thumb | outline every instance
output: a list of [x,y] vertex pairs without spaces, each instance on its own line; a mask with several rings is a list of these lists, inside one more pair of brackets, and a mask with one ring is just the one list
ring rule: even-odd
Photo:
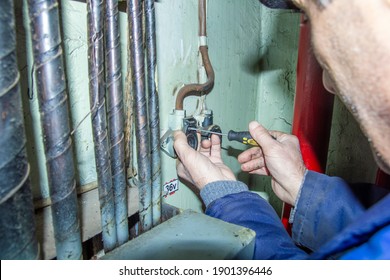
[[249,131],[255,141],[263,148],[268,149],[266,148],[277,143],[267,129],[265,128],[257,122],[256,121],[252,121],[249,125]]
[[185,134],[181,131],[175,131],[174,134],[174,143],[173,143],[175,151],[178,157],[183,161],[186,157],[187,154],[193,152],[194,150],[189,146],[187,142],[187,138]]

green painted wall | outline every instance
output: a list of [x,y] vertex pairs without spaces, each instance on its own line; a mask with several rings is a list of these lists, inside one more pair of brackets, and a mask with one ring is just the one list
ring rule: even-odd
[[[208,2],[207,32],[208,36],[209,54],[215,73],[215,81],[214,88],[206,98],[206,107],[214,111],[214,123],[220,125],[223,131],[231,129],[247,129],[248,120],[255,119],[257,94],[259,75],[255,65],[260,58],[261,35],[261,7],[257,1],[233,1],[220,0]],[[161,111],[161,127],[163,131],[167,128],[167,113],[173,109],[176,91],[184,84],[197,82],[198,44],[198,37],[197,1],[183,1],[159,1],[156,5],[158,32],[158,43],[159,67]],[[201,211],[201,204],[194,193],[181,184],[179,192],[167,198],[167,202],[179,207],[185,208],[189,207]],[[247,176],[242,176],[236,157],[246,147],[239,143],[230,143],[226,141],[223,144],[223,155],[226,162],[238,175],[240,179],[247,181]],[[163,153],[163,182],[176,178],[175,161]],[[188,97],[184,104],[188,114],[193,114],[197,97]],[[167,16],[169,10],[171,16]]]
[[[282,131],[287,133],[291,133],[293,118],[293,106],[295,93],[296,75],[297,53],[299,34],[299,24],[300,14],[294,12],[274,10],[263,7],[261,17],[262,21],[261,44],[260,50],[261,54],[261,59],[259,65],[259,82],[257,91],[258,95],[256,115],[256,119],[268,129]],[[272,193],[270,178],[266,177],[253,176],[251,183],[252,188],[257,190],[264,191],[269,194],[269,200],[280,215],[283,203]]]
[[[299,22],[299,14],[283,11],[274,11],[260,5],[258,0],[214,0],[208,2],[207,32],[210,58],[215,72],[215,82],[214,89],[205,99],[208,108],[214,110],[214,123],[219,124],[224,131],[231,129],[241,130],[246,129],[249,121],[256,119],[270,129],[291,132],[295,84]],[[166,131],[168,124],[168,115],[174,107],[175,95],[183,84],[198,82],[198,35],[197,0],[160,0],[155,3],[157,26],[158,71],[160,106],[161,135]],[[70,109],[72,126],[76,127],[89,111],[89,100],[87,67],[86,4],[75,1],[61,1],[62,11],[64,49],[66,61]],[[371,158],[367,156],[368,146],[356,123],[340,102],[336,98],[329,156],[328,173],[356,181],[372,181],[377,167]],[[44,160],[40,131],[36,97],[31,100],[27,99],[27,89],[32,88],[31,71],[31,61],[25,54],[24,46],[29,43],[29,38],[24,34],[23,23],[19,23],[18,30],[20,65],[28,141],[35,198],[48,198],[47,183],[45,179]],[[88,116],[74,133],[74,147],[77,165],[77,181],[80,186],[96,181],[96,177],[90,118]],[[238,143],[230,143],[225,140],[223,144],[223,157],[228,166],[232,168],[239,178],[250,185],[251,189],[270,193],[270,202],[280,214],[281,202],[271,194],[269,178],[250,177],[242,173],[236,159],[237,155],[248,147]],[[202,211],[202,205],[196,195],[182,183],[178,192],[167,198],[166,202],[181,208],[191,208],[197,211]],[[123,78],[124,84],[126,73],[127,25],[126,14],[120,13]],[[162,175],[163,183],[176,178],[175,160],[162,153]],[[184,103],[188,115],[195,110],[198,98],[189,96]],[[21,5],[17,5],[17,9],[21,15]]]

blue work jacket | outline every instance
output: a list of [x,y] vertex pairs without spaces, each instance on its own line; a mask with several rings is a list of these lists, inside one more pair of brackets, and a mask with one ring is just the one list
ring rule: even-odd
[[225,221],[252,229],[256,232],[256,238],[254,259],[390,259],[390,196],[384,190],[372,185],[364,184],[350,185],[338,177],[331,177],[316,172],[308,171],[305,176],[293,214],[292,237],[287,233],[280,219],[270,204],[258,195],[247,190],[244,183],[232,181],[213,182],[209,184],[201,191],[201,195],[207,207],[206,214]]

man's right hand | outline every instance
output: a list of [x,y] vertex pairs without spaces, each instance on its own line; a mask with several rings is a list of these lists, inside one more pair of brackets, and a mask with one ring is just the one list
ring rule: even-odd
[[294,206],[301,184],[303,180],[306,168],[304,164],[299,146],[299,142],[296,136],[276,131],[269,131],[258,123],[254,121],[249,124],[249,131],[254,139],[259,145],[259,147],[254,147],[240,154],[238,160],[241,164],[241,169],[252,174],[265,175],[270,175],[272,178],[272,187],[274,192],[281,200]]

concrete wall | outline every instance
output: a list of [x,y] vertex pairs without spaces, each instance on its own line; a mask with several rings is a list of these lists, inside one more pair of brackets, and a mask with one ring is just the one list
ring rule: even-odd
[[[219,124],[224,132],[230,129],[245,130],[250,120],[257,119],[269,129],[291,132],[295,88],[296,62],[299,25],[299,14],[283,11],[274,11],[260,5],[258,0],[213,0],[208,3],[208,20],[207,25],[209,53],[215,73],[215,87],[206,98],[207,108],[214,110],[214,123]],[[182,84],[198,82],[198,34],[197,0],[160,0],[155,3],[157,24],[158,86],[160,101],[161,135],[167,130],[169,112],[174,108],[175,95]],[[87,61],[86,4],[78,1],[61,1],[62,11],[64,49],[66,58],[69,98],[73,129],[88,115],[89,107]],[[336,98],[336,103],[330,148],[328,172],[333,175],[338,175],[357,181],[373,181],[376,165],[368,155],[368,146],[356,123]],[[30,42],[24,33],[23,24],[19,22],[18,29],[22,85],[30,161],[32,166],[31,176],[33,181],[35,198],[47,198],[49,194],[45,177],[42,138],[39,129],[39,116],[35,94],[31,99],[27,99],[27,90],[31,94],[33,83],[31,76],[31,62],[25,54],[24,46]],[[95,181],[96,177],[90,118],[86,117],[74,134],[74,147],[77,165],[77,182],[79,186],[88,184]],[[280,214],[281,202],[271,194],[269,178],[250,177],[241,172],[235,156],[248,147],[238,143],[228,142],[224,140],[223,158],[239,178],[250,185],[252,189],[269,193],[271,203]],[[166,198],[167,202],[181,208],[191,208],[197,211],[202,211],[202,205],[195,194],[182,183],[178,192]],[[162,153],[162,173],[163,183],[176,178],[175,160]],[[126,69],[127,21],[125,13],[120,13],[123,78],[125,83]],[[185,108],[189,114],[194,110],[198,101],[197,97],[188,97],[185,102]],[[21,1],[17,1],[17,11],[21,15]]]

